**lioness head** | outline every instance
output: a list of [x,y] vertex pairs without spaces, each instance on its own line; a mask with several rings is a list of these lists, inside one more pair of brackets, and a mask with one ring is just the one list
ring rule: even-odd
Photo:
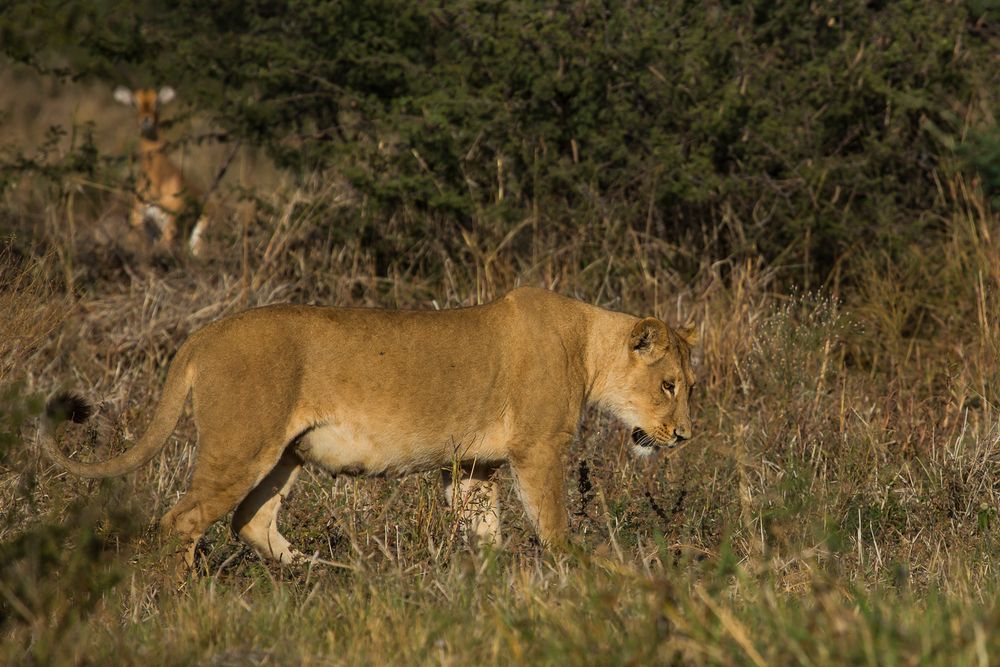
[[632,428],[633,452],[639,455],[650,455],[662,447],[672,447],[693,436],[689,405],[690,393],[695,381],[690,358],[691,347],[698,341],[694,327],[672,330],[658,319],[650,317],[637,322],[632,329],[627,343],[628,350],[622,366],[616,369],[610,384],[614,387],[605,401],[614,413]]

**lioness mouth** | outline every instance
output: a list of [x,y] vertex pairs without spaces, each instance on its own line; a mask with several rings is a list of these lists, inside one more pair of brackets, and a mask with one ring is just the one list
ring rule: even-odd
[[675,440],[669,443],[663,443],[659,442],[639,427],[635,427],[631,434],[631,438],[634,444],[640,447],[656,450],[664,446],[670,449],[674,448],[677,444]]

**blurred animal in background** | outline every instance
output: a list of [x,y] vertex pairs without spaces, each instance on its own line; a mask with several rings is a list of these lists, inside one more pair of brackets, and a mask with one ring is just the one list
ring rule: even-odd
[[130,225],[136,230],[145,232],[161,250],[171,250],[179,231],[178,226],[179,220],[196,220],[186,235],[186,246],[192,255],[197,256],[202,252],[204,234],[208,219],[203,208],[202,193],[185,181],[182,172],[167,156],[168,147],[160,131],[159,114],[161,107],[176,98],[173,87],[166,86],[159,89],[138,89],[134,91],[120,85],[114,92],[114,100],[136,109],[140,138],[139,146],[140,168],[135,190],[135,198],[129,216]]

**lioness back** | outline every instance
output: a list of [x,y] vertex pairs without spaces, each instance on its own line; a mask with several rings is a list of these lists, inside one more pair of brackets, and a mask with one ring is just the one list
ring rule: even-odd
[[512,409],[512,392],[532,407],[550,400],[535,393],[560,384],[565,366],[563,346],[579,348],[581,340],[572,340],[572,329],[581,330],[584,318],[570,312],[579,303],[543,290],[522,288],[495,302],[485,305],[439,311],[393,310],[276,305],[253,309],[209,325],[191,337],[192,359],[200,377],[212,378],[208,383],[194,382],[194,401],[197,408],[200,392],[246,395],[246,404],[287,400],[298,405],[297,414],[288,416],[294,430],[304,419],[321,418],[326,406],[336,403],[340,412],[388,410],[384,418],[436,429],[452,424],[475,428],[481,420],[494,418],[500,408]]

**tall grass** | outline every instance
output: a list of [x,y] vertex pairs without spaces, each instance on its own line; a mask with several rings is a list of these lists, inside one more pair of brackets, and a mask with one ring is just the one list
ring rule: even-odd
[[[543,212],[501,236],[484,223],[447,246],[428,237],[386,266],[362,242],[333,239],[325,216],[350,194],[335,186],[275,189],[261,201],[253,224],[224,220],[214,226],[205,262],[166,258],[152,264],[117,234],[94,236],[90,220],[122,225],[119,199],[105,192],[70,230],[69,198],[7,197],[3,206],[16,237],[0,257],[0,431],[0,662],[50,664],[384,664],[388,663],[673,664],[989,664],[999,654],[996,536],[1000,496],[1000,429],[997,425],[1000,261],[997,221],[977,192],[957,178],[941,190],[955,214],[940,222],[940,243],[856,261],[850,288],[788,294],[791,270],[745,258],[702,260],[694,277],[670,270],[682,247],[631,231],[596,212],[573,232],[548,230]],[[179,590],[164,584],[153,525],[185,488],[195,449],[193,426],[184,418],[161,458],[126,478],[101,483],[71,478],[43,461],[30,445],[40,395],[60,386],[83,391],[101,404],[95,424],[68,429],[66,447],[80,456],[109,456],[146,425],[172,352],[198,326],[243,308],[280,301],[439,309],[487,301],[519,283],[545,286],[614,309],[698,324],[696,438],[677,452],[648,463],[628,458],[626,430],[602,414],[588,413],[566,462],[574,549],[561,556],[542,553],[505,478],[502,497],[506,542],[501,550],[481,552],[469,545],[434,473],[397,480],[336,479],[309,468],[281,518],[294,545],[344,566],[277,568],[259,561],[219,523],[200,547],[198,573]]]

